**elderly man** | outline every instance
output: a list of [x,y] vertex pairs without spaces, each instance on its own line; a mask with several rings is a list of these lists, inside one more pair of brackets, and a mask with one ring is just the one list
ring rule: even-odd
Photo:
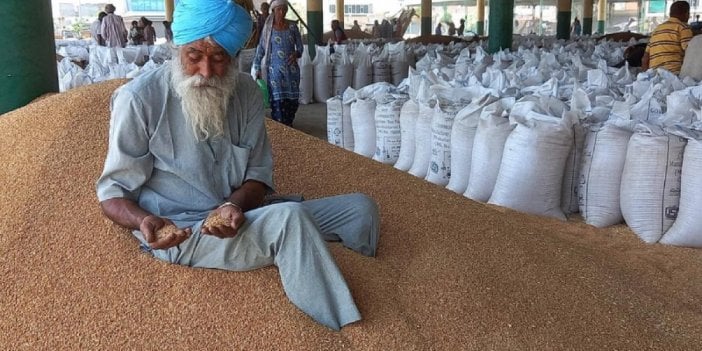
[[[255,83],[248,75],[238,72],[235,57],[251,34],[252,19],[243,8],[228,0],[180,0],[176,6],[173,23],[174,43],[178,48],[172,63],[140,76],[117,90],[113,95],[109,146],[103,173],[97,182],[97,192],[104,214],[116,223],[131,229],[143,248],[159,259],[193,267],[243,271],[271,265],[278,266],[284,290],[294,304],[321,324],[336,330],[361,318],[345,281],[323,239],[340,241],[347,247],[368,256],[375,255],[378,236],[379,217],[375,203],[365,195],[353,194],[300,202],[264,203],[266,194],[272,191],[272,154],[264,123],[262,96]],[[203,221],[210,215],[218,216],[225,223],[215,224]]]
[[102,21],[100,29],[100,33],[104,42],[106,47],[126,47],[128,32],[121,16],[114,14],[116,9],[114,5],[110,4],[106,4],[104,9],[107,14]]
[[671,6],[669,20],[659,25],[652,33],[643,57],[641,66],[643,70],[659,68],[664,68],[676,74],[680,73],[688,43],[692,38],[693,34],[687,22],[690,15],[690,6],[688,2],[684,1],[676,1]]

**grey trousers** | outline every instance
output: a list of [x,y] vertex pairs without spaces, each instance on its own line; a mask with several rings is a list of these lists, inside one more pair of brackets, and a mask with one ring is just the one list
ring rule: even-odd
[[[274,264],[278,267],[283,287],[290,301],[315,320],[331,329],[338,330],[345,325],[360,320],[361,317],[341,272],[334,261],[323,239],[341,242],[345,246],[367,256],[375,256],[379,229],[379,218],[377,206],[373,200],[362,194],[348,194],[296,203],[292,202],[280,203],[259,208],[246,212],[246,221],[236,237],[224,239],[201,234],[200,229],[203,221],[193,224],[191,237],[176,247],[166,250],[153,250],[154,257],[174,263],[194,267],[241,271],[252,270]],[[143,236],[136,230],[135,235],[143,242]]]

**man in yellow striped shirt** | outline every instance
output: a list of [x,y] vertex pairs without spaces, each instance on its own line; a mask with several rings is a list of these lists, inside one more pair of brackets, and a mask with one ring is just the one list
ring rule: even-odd
[[690,4],[686,1],[676,1],[671,6],[669,20],[656,27],[651,36],[642,61],[642,69],[646,70],[650,68],[654,69],[659,67],[664,68],[676,74],[680,73],[686,49],[693,35],[691,29],[687,23],[690,16]]

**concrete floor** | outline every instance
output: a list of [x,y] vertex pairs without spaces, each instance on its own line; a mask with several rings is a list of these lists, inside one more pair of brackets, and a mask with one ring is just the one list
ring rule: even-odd
[[[316,103],[314,104],[300,105],[293,123],[294,128],[312,136],[325,140],[327,140],[326,103]],[[266,114],[270,117],[270,110],[268,110]]]

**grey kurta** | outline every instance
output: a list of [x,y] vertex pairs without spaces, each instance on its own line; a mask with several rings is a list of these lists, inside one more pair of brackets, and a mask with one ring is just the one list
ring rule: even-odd
[[107,14],[103,19],[101,23],[100,32],[105,42],[105,46],[110,47],[124,47],[127,42],[127,31],[122,17],[114,14]]
[[[243,271],[274,264],[278,266],[284,290],[293,303],[317,321],[333,329],[358,320],[360,316],[342,275],[321,238],[339,239],[352,249],[369,254],[375,254],[378,230],[377,209],[373,201],[362,195],[355,194],[303,203],[284,203],[259,208],[246,212],[246,222],[234,238],[222,239],[199,232],[204,218],[246,180],[253,179],[272,187],[272,155],[264,124],[262,99],[253,79],[242,73],[230,102],[224,136],[208,142],[196,140],[180,107],[180,99],[169,86],[171,65],[165,65],[160,69],[144,74],[121,88],[113,95],[109,148],[103,173],[97,183],[98,198],[102,201],[113,198],[130,198],[150,213],[170,218],[179,228],[192,227],[192,235],[182,244],[167,250],[152,250],[153,255],[161,259],[188,266]],[[145,244],[142,234],[134,230],[135,236]]]

